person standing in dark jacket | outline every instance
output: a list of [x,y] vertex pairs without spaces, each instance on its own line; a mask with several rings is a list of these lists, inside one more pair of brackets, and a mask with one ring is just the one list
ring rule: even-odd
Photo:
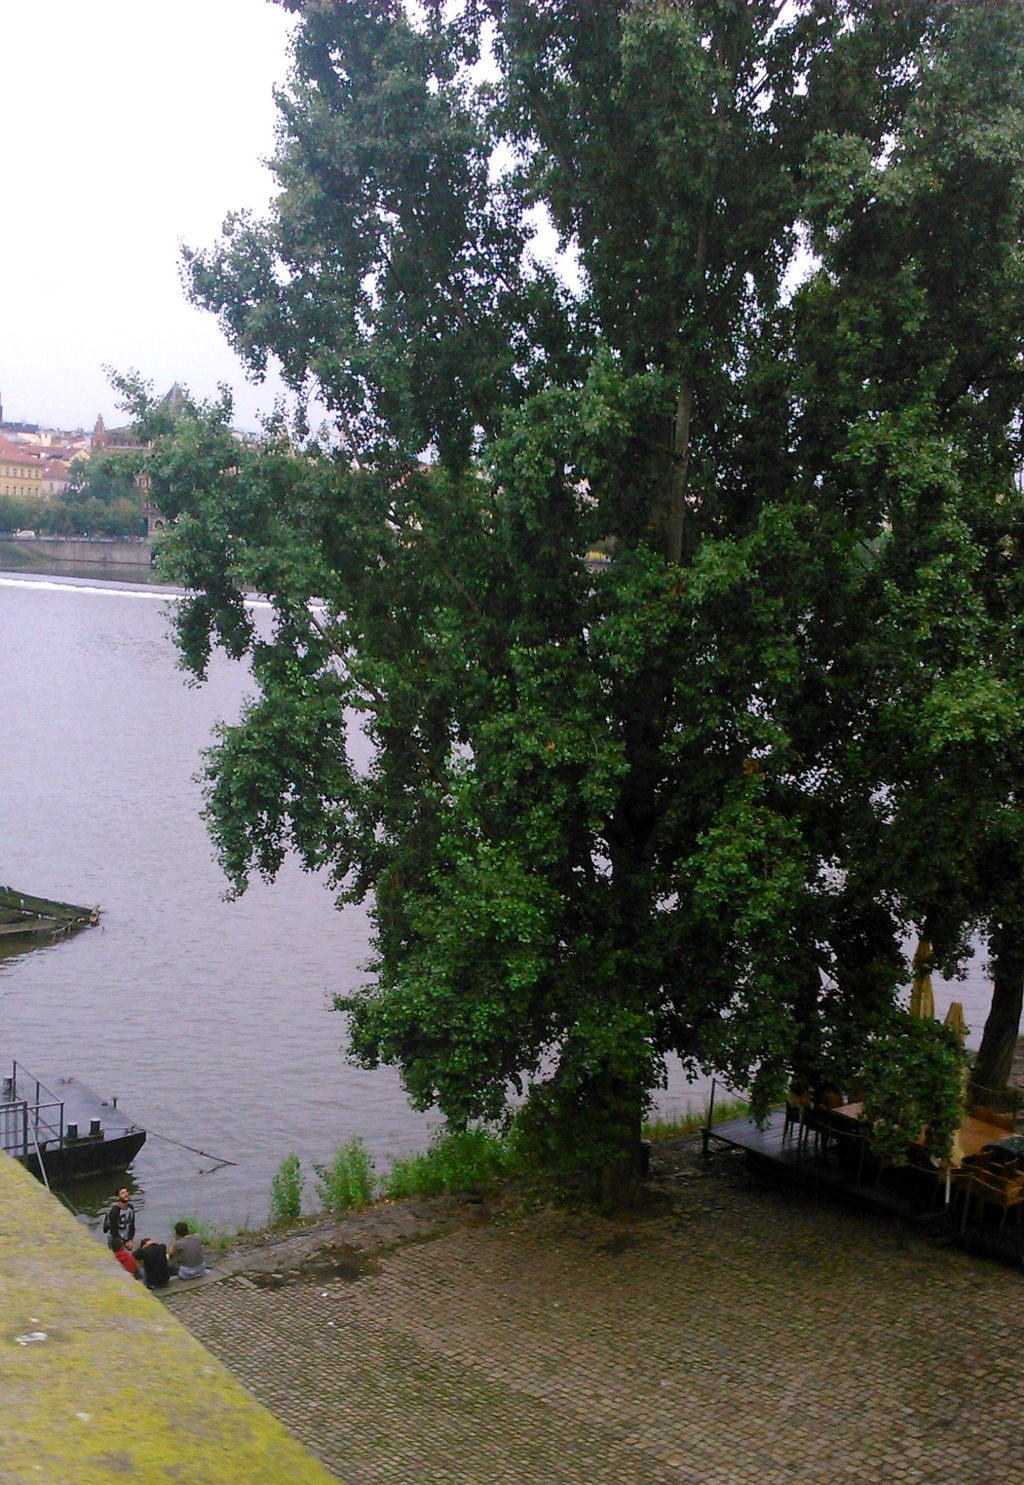
[[135,1234],[135,1213],[127,1188],[120,1188],[117,1199],[108,1211],[104,1219],[103,1230],[108,1236],[108,1245],[114,1252],[123,1247],[130,1247]]

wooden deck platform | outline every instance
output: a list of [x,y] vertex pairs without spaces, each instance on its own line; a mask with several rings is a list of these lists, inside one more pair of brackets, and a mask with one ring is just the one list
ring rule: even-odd
[[707,1146],[715,1143],[744,1151],[751,1169],[768,1178],[807,1186],[829,1197],[878,1210],[924,1232],[938,1242],[963,1244],[968,1250],[1017,1265],[1024,1264],[1024,1216],[1020,1207],[1004,1216],[987,1206],[979,1216],[974,1205],[966,1211],[963,1199],[946,1204],[942,1183],[935,1175],[914,1166],[880,1168],[849,1147],[844,1151],[833,1142],[819,1141],[812,1130],[801,1136],[794,1124],[786,1131],[783,1110],[772,1114],[763,1129],[747,1118],[724,1121],[704,1131]]

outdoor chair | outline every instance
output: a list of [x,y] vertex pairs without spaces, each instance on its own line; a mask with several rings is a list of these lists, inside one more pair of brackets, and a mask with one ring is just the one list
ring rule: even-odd
[[1000,1144],[991,1144],[984,1147],[982,1156],[986,1165],[994,1169],[1009,1173],[1010,1168],[1018,1168],[1020,1157],[1014,1149],[1008,1148]]
[[857,1164],[856,1183],[860,1186],[870,1186],[877,1190],[880,1186],[884,1175],[893,1169],[893,1162],[888,1156],[878,1155],[872,1150],[867,1129],[858,1133],[856,1145],[856,1156]]
[[[951,1168],[948,1174],[949,1200],[948,1206],[950,1212],[954,1213],[961,1199],[966,1200],[966,1194],[969,1190],[971,1175],[970,1169],[963,1165],[959,1167]],[[937,1173],[936,1188],[936,1197],[945,1198],[946,1186],[946,1174],[944,1168]],[[933,1206],[938,1203],[933,1200]]]
[[926,1154],[923,1148],[915,1145],[909,1150],[908,1169],[919,1178],[925,1196],[929,1197],[929,1204],[932,1209],[945,1202],[948,1186],[950,1211],[955,1208],[960,1198],[967,1190],[971,1173],[969,1165],[963,1164],[947,1169],[947,1161],[934,1159]]
[[908,1147],[906,1169],[911,1176],[919,1179],[919,1183],[923,1185],[927,1194],[934,1198],[935,1193],[945,1188],[945,1164],[935,1162],[922,1145],[913,1144]]
[[853,1147],[862,1134],[855,1120],[836,1112],[838,1106],[829,1100],[814,1104],[807,1112],[805,1118],[806,1137],[814,1136],[817,1153],[825,1160],[833,1147],[841,1157],[845,1147]]
[[785,1141],[790,1130],[795,1125],[797,1129],[797,1142],[799,1148],[806,1136],[806,1126],[805,1121],[809,1103],[809,1095],[796,1093],[791,1089],[786,1096],[784,1115],[783,1141]]
[[1016,1220],[1020,1223],[1021,1209],[1024,1204],[1024,1170],[1017,1168],[996,1167],[986,1164],[976,1164],[971,1167],[965,1201],[964,1227],[967,1223],[971,1200],[976,1199],[978,1219],[982,1219],[984,1207],[991,1205],[1001,1208],[1000,1227],[1004,1226],[1007,1212],[1012,1208],[1016,1208]]

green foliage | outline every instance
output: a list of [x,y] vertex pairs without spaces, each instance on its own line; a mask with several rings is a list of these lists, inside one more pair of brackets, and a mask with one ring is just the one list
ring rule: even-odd
[[314,1170],[317,1177],[316,1192],[325,1210],[337,1216],[359,1209],[372,1201],[375,1187],[374,1162],[362,1138],[355,1136],[335,1151],[329,1164],[314,1163]]
[[73,481],[63,494],[44,499],[25,497],[0,496],[0,530],[30,529],[54,536],[137,537],[146,534],[142,512],[142,493],[137,481],[142,462],[142,454],[99,450],[92,454],[87,461],[75,463]]
[[[338,996],[356,1061],[398,1064],[413,1102],[461,1123],[502,1118],[511,1094],[525,1097],[523,1139],[558,1170],[585,1168],[595,1189],[637,1163],[640,1124],[673,1051],[688,1069],[718,1069],[763,1114],[793,1071],[845,1065],[885,1021],[906,967],[900,945],[917,924],[949,967],[972,928],[1018,922],[1024,857],[1019,697],[1024,694],[1024,509],[1014,477],[1023,464],[1024,9],[987,0],[878,6],[764,0],[602,4],[541,6],[301,7],[275,165],[280,190],[265,222],[233,216],[218,247],[185,255],[193,299],[216,313],[253,372],[277,356],[292,388],[321,396],[335,429],[317,441],[276,422],[258,447],[237,444],[228,401],[170,411],[129,380],[121,387],[141,424],[155,500],[176,521],[164,546],[164,574],[188,591],[176,617],[184,662],[201,677],[214,645],[251,661],[255,695],[238,723],[221,730],[207,762],[207,816],[232,888],[277,871],[288,851],[329,874],[340,900],[372,903],[372,974]],[[537,213],[550,219],[572,266],[571,286],[529,250]],[[784,288],[801,234],[816,254],[796,292]],[[256,633],[246,599],[255,590],[271,599],[272,632]],[[613,559],[591,574],[583,557],[599,539]]]
[[48,503],[31,497],[21,496],[0,495],[0,531],[11,533],[20,529],[28,529],[36,531],[47,529],[45,523],[47,517]]
[[121,537],[142,535],[145,531],[142,509],[142,492],[138,481],[145,457],[141,452],[99,449],[92,452],[88,459],[74,465],[75,475],[64,496],[55,499],[49,529],[58,534],[85,534]]
[[870,1145],[875,1154],[899,1165],[907,1162],[909,1146],[924,1132],[924,1152],[937,1159],[950,1155],[953,1137],[963,1118],[966,1081],[966,1058],[957,1033],[935,1021],[893,1011],[888,1023],[878,1028],[865,1045],[855,1076],[865,1091],[861,1118],[870,1128]]
[[270,1224],[275,1225],[295,1221],[301,1216],[303,1187],[305,1180],[298,1155],[291,1153],[284,1157],[271,1182],[270,1207]]
[[486,1127],[479,1126],[459,1130],[446,1128],[435,1133],[426,1152],[394,1160],[382,1184],[382,1195],[393,1200],[483,1187],[514,1173],[517,1167],[517,1156],[509,1141]]

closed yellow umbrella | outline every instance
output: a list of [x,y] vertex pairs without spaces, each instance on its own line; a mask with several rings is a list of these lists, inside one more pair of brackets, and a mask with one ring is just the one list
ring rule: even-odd
[[967,1028],[962,1003],[954,1001],[950,1005],[943,1024],[953,1029],[962,1041],[966,1038]]
[[[962,1042],[966,1036],[967,1028],[962,1003],[952,1001],[942,1024],[953,1029]],[[949,1167],[959,1168],[963,1161],[963,1153],[959,1131],[954,1136],[947,1168],[946,1195],[947,1205],[949,1200]],[[967,1070],[964,1066],[962,1092],[966,1104],[967,1080]]]
[[913,976],[909,1007],[910,1014],[922,1019],[933,1019],[935,1014],[934,1001],[931,980],[931,945],[923,939],[919,939],[912,961]]

